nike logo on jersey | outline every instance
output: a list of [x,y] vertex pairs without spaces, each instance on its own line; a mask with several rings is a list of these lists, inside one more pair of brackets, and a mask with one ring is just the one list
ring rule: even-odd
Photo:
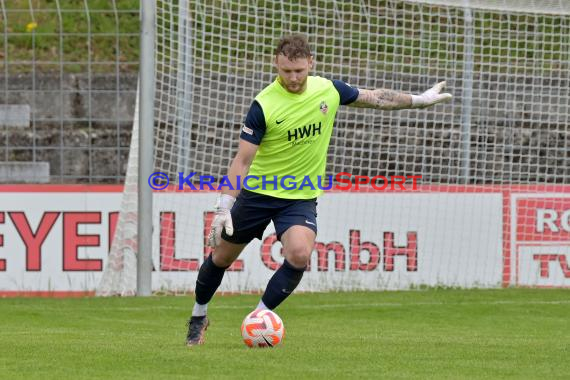
[[276,124],[280,124],[286,120],[284,119],[280,120],[276,120]]
[[308,224],[315,226],[316,226],[316,224],[310,221],[306,220],[305,219],[305,223]]

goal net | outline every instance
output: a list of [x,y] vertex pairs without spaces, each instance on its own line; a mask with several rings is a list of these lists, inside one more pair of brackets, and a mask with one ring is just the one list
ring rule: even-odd
[[[566,1],[517,0],[353,1],[312,0],[307,2],[160,0],[156,1],[155,171],[169,176],[170,186],[154,194],[153,291],[192,292],[199,267],[210,251],[205,244],[217,192],[199,184],[208,175],[220,181],[237,150],[240,130],[248,109],[256,94],[275,79],[272,51],[282,34],[306,33],[317,61],[312,73],[365,89],[386,88],[416,94],[445,79],[453,102],[421,110],[381,111],[343,106],[339,109],[328,155],[327,176],[342,173],[354,183],[356,176],[376,177],[375,184],[328,191],[318,200],[319,231],[310,265],[300,286],[304,290],[402,289],[426,286],[494,287],[509,286],[570,286],[570,156],[569,152],[570,100],[570,4]],[[136,253],[136,228],[120,227],[137,221],[134,186],[126,186],[121,217],[98,294],[133,294],[136,286],[136,260],[121,260]],[[281,247],[270,224],[260,241],[253,241],[226,274],[221,291],[260,291],[282,261]],[[136,178],[136,160],[130,162],[126,179]],[[181,174],[188,181],[179,190]]]

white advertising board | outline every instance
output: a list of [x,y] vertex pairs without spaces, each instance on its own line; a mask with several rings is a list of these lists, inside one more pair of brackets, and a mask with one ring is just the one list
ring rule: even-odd
[[[501,193],[460,192],[452,193],[381,193],[331,192],[318,199],[318,234],[310,265],[300,286],[299,290],[312,291],[368,289],[405,289],[422,286],[500,287],[503,279],[503,201]],[[93,292],[99,283],[108,253],[119,210],[121,193],[117,191],[54,191],[2,192],[0,203],[0,292]],[[209,251],[204,244],[216,194],[212,192],[187,193],[155,193],[154,217],[161,221],[153,236],[154,256],[153,290],[192,291],[199,266]],[[263,290],[269,278],[282,261],[281,248],[271,223],[266,230],[261,241],[255,240],[244,250],[239,260],[226,275],[219,290],[231,292]],[[186,228],[190,220],[196,228]],[[162,228],[174,223],[175,229]],[[172,209],[177,204],[182,207]]]

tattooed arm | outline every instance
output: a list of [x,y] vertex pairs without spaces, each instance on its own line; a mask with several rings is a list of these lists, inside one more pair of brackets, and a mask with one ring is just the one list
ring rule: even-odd
[[391,90],[383,89],[369,90],[359,89],[359,94],[357,98],[354,102],[349,104],[349,106],[387,110],[395,110],[413,108],[424,108],[442,102],[450,100],[453,96],[448,93],[441,93],[445,85],[445,82],[440,82],[430,89],[419,95],[412,95]]
[[411,95],[391,90],[383,89],[369,90],[363,89],[359,89],[359,94],[357,98],[354,102],[349,104],[349,106],[367,108],[372,108],[386,110],[394,110],[411,108],[412,104],[412,99]]

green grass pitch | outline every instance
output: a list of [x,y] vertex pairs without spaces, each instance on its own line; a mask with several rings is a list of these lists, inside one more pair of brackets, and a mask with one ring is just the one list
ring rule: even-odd
[[193,304],[193,297],[158,296],[145,298],[0,299],[0,379],[99,379],[118,378],[133,379],[244,378],[345,379],[349,378],[444,379],[569,379],[570,372],[570,290],[557,289],[451,290],[432,289],[420,291],[295,294],[276,310],[285,323],[286,335],[283,345],[270,349],[249,349],[241,342],[240,327],[242,319],[257,303],[259,295],[216,296],[210,306],[209,315],[212,323],[207,332],[206,346],[185,348],[186,320]]

